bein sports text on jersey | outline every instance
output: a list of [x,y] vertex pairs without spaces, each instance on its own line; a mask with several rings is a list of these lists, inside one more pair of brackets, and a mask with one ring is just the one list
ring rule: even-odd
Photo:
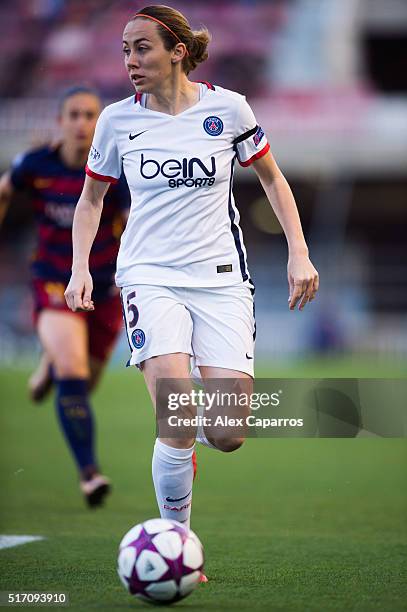
[[[189,187],[193,187],[212,186],[215,182],[216,166],[215,157],[211,155],[211,169],[207,168],[201,159],[194,157],[188,160],[185,156],[181,161],[174,159],[168,159],[161,164],[157,161],[153,159],[145,159],[143,152],[141,155],[140,172],[141,176],[146,179],[154,179],[160,174],[169,180],[167,185],[171,188],[178,188],[182,186]],[[194,178],[194,171],[197,166],[207,176]]]

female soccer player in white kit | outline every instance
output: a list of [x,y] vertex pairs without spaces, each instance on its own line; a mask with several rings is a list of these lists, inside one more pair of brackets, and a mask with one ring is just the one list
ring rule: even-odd
[[[243,380],[253,378],[254,324],[252,286],[246,262],[246,253],[232,191],[233,170],[236,159],[242,166],[252,165],[284,230],[288,244],[289,308],[302,307],[315,296],[318,286],[318,275],[310,260],[293,195],[271,154],[269,144],[243,95],[206,83],[196,83],[188,79],[189,72],[206,59],[209,34],[205,29],[193,32],[184,16],[172,8],[161,6],[148,6],[133,17],[125,27],[123,38],[125,64],[137,94],[106,107],[99,118],[88,162],[85,185],[76,209],[73,230],[73,260],[72,277],[64,295],[72,310],[92,308],[92,281],[88,267],[89,252],[98,227],[104,197],[110,184],[117,181],[123,168],[131,192],[132,206],[118,256],[116,282],[122,289],[125,323],[132,350],[131,363],[140,366],[154,404],[156,399],[156,380],[164,378],[181,380],[190,378],[190,357],[204,379],[225,378]],[[189,524],[192,494],[194,437],[182,438],[156,438],[153,456],[153,479],[161,516]],[[240,448],[243,437],[207,439],[201,431],[200,441],[226,452]]]

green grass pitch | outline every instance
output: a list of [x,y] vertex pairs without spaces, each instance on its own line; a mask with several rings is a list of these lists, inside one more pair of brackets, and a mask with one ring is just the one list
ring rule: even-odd
[[[207,611],[253,609],[276,611],[372,611],[394,612],[407,609],[407,445],[404,439],[251,439],[238,452],[226,455],[204,448],[198,448],[199,469],[194,493],[192,526],[204,543],[209,584],[201,585],[190,597],[176,605],[180,609]],[[93,400],[98,419],[99,453],[103,469],[112,479],[115,490],[103,509],[90,511],[85,508],[79,493],[74,467],[60,436],[51,400],[38,407],[26,400],[24,373],[0,371],[1,407],[1,486],[0,534],[42,535],[46,540],[0,551],[0,590],[68,592],[71,610],[151,610],[151,605],[136,602],[125,592],[116,575],[116,556],[119,539],[133,524],[158,515],[151,479],[151,454],[155,431],[151,408],[142,377],[131,368],[108,371]],[[367,363],[355,365],[341,361],[310,362],[289,370],[267,366],[259,369],[261,375],[332,376],[401,376],[401,368]]]

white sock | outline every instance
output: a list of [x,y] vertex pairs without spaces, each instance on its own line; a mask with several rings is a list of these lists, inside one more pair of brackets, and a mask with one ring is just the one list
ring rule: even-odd
[[[207,438],[205,434],[204,429],[201,423],[197,426],[196,439],[196,441],[203,445],[213,449],[218,450],[217,447],[212,444]],[[198,404],[197,409],[197,416],[199,417],[203,417],[205,413],[204,407]]]
[[194,446],[188,449],[179,449],[171,447],[156,439],[154,449],[152,463],[152,472],[157,501],[161,517],[166,518],[173,519],[185,524],[189,529],[190,525],[190,520],[192,497],[193,473],[192,457],[194,450]]

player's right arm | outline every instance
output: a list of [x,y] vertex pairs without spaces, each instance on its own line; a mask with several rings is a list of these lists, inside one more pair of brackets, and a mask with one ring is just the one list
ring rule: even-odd
[[111,183],[117,183],[121,174],[121,157],[118,150],[107,107],[101,114],[98,119],[88,161],[85,170],[87,174],[82,192],[75,210],[72,235],[73,243],[73,254],[72,275],[65,292],[65,296],[68,307],[73,311],[82,310],[94,310],[92,299],[93,284],[89,269],[89,261],[90,251],[98,229],[103,206],[103,199]]
[[6,171],[0,178],[0,226],[2,225],[4,218],[6,214],[12,197],[14,193],[14,188],[10,178],[10,171]]
[[72,311],[84,310],[88,311],[95,309],[91,298],[93,287],[92,278],[89,271],[89,259],[90,251],[98,229],[103,206],[103,199],[109,187],[108,183],[86,176],[83,189],[75,210],[72,233],[73,245],[73,258],[71,278],[65,292],[65,297],[67,304]]

